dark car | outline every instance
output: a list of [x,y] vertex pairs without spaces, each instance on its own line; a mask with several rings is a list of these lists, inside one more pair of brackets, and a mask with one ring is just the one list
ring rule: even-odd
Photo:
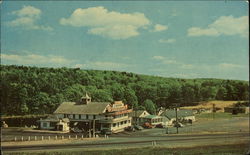
[[125,131],[135,132],[135,128],[133,126],[129,126],[125,128]]
[[150,129],[154,127],[149,123],[147,122],[143,124],[143,127],[147,129]]
[[71,132],[76,133],[82,133],[84,131],[80,129],[77,127],[73,127],[75,128],[71,128]]
[[163,125],[162,124],[158,124],[157,123],[156,128],[163,128]]
[[179,128],[184,127],[184,125],[180,123],[176,123],[175,122],[174,127],[178,127]]
[[138,125],[136,125],[133,127],[137,130],[143,130],[143,127]]
[[109,129],[102,129],[101,132],[101,134],[106,135],[111,135],[112,133],[113,132]]

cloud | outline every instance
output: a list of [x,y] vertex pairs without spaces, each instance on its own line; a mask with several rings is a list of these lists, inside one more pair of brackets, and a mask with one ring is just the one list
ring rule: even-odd
[[176,42],[176,39],[160,39],[159,42],[162,43],[170,43],[168,44]]
[[187,34],[189,36],[210,36],[229,35],[239,35],[243,37],[247,37],[248,35],[248,26],[249,28],[248,21],[248,16],[242,16],[238,18],[234,18],[233,16],[221,16],[211,24],[207,26],[207,28],[192,27],[188,29]]
[[162,64],[168,65],[170,64],[175,65],[179,68],[184,69],[194,69],[195,67],[194,65],[190,64],[186,64],[178,61],[173,58],[168,58],[161,56],[154,56],[151,58],[158,61]]
[[89,34],[100,35],[104,37],[108,37],[114,39],[126,39],[135,36],[139,35],[139,32],[138,32],[136,27],[129,25],[115,25],[111,27],[101,27],[89,29],[88,32]]
[[22,6],[24,7],[20,10],[14,11],[11,13],[14,14],[20,17],[26,17],[39,18],[41,14],[41,10],[36,8],[32,6]]
[[235,64],[227,63],[222,63],[218,65],[220,68],[225,69],[231,69],[244,68],[242,65]]
[[172,18],[173,17],[178,16],[178,13],[176,9],[173,9],[171,13]]
[[190,64],[182,64],[181,67],[183,69],[193,69],[194,67],[194,65]]
[[153,33],[154,32],[158,32],[163,31],[168,29],[168,26],[163,25],[159,24],[156,24],[154,27]]
[[129,66],[129,65],[121,63],[114,62],[104,61],[95,61],[97,62],[92,62],[86,65],[88,66],[88,67],[100,69],[119,69],[124,68]]
[[127,69],[126,68],[130,66],[132,66],[127,64],[114,62],[108,61],[87,61],[86,63],[82,64],[77,64],[73,65],[74,68],[78,68],[93,69],[109,70]]
[[58,67],[69,67],[87,69],[91,69],[110,70],[125,70],[129,67],[132,65],[122,63],[107,61],[87,61],[83,63],[79,63],[79,60],[74,60],[65,58],[65,57],[52,55],[48,55],[28,54],[24,55],[12,54],[1,54],[1,58],[2,64],[6,64],[25,65],[46,66],[51,67],[51,66]]
[[118,40],[119,39],[125,39],[139,35],[138,29],[140,28],[144,28],[146,26],[150,24],[150,22],[145,16],[143,13],[137,13],[139,12],[131,13],[122,13],[113,11],[109,11],[105,8],[101,6],[97,7],[92,7],[84,9],[80,8],[76,9],[71,15],[69,18],[61,18],[60,20],[60,24],[64,25],[68,25],[76,27],[87,27],[88,29],[88,33],[91,34],[98,35],[109,38]]
[[173,74],[172,77],[183,78],[197,78],[199,75],[196,73],[176,73],[178,74]]
[[164,60],[166,58],[162,56],[153,56],[152,58],[156,60]]
[[87,65],[83,64],[77,64],[73,65],[73,68],[83,68]]
[[151,58],[159,61],[164,64],[178,64],[178,63],[175,59],[171,59],[161,56],[154,56]]
[[71,63],[75,60],[69,60],[63,57],[59,56],[50,55],[46,56],[34,54],[23,55],[9,54],[1,54],[1,60],[5,62],[7,62],[11,64],[24,65],[29,65],[46,64],[64,65],[66,65]]
[[221,35],[219,33],[216,29],[212,28],[202,29],[198,27],[191,27],[193,28],[189,28],[188,31],[188,36],[217,36]]
[[10,13],[17,16],[17,18],[11,21],[7,22],[8,25],[15,27],[21,27],[28,30],[39,30],[52,31],[53,29],[53,28],[49,26],[39,25],[36,22],[40,19],[42,11],[39,9],[32,6],[23,6],[23,8],[19,10],[11,12],[13,13]]

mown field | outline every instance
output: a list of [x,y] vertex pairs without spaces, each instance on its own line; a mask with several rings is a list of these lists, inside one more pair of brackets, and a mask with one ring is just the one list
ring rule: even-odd
[[[226,101],[218,100],[215,100],[211,101],[205,101],[199,102],[199,104],[194,106],[190,106],[180,107],[183,109],[206,109],[211,108],[213,107],[213,103],[214,104],[216,108],[221,108],[221,109],[223,108],[232,106],[238,103],[238,101]],[[243,102],[242,100],[241,102]]]
[[214,113],[206,113],[198,114],[196,115],[196,119],[202,121],[200,120],[204,120],[219,119],[228,119],[240,117],[248,117],[249,115],[250,114],[240,113],[236,115],[230,114],[232,113],[217,112],[216,113],[212,114]]
[[212,155],[210,154],[217,155],[242,155],[247,154],[248,150],[248,144],[244,143],[240,143],[242,144],[224,145],[217,146],[209,145],[211,146],[191,147],[174,148],[160,147],[149,147],[135,148],[113,149],[103,149],[99,150],[97,149],[93,150],[75,149],[68,150],[64,151],[59,150],[47,151],[41,151],[21,152],[23,151],[7,153],[9,152],[4,153],[6,154],[17,155],[24,154],[29,155],[33,154],[38,155],[69,155],[67,154],[76,155],[84,154],[87,155],[118,155],[116,154],[123,155],[198,155],[196,154],[203,155]]

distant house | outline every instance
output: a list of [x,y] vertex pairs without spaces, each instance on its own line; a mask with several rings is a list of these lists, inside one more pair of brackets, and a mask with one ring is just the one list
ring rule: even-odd
[[145,122],[147,122],[154,126],[158,124],[163,124],[163,117],[162,116],[154,115],[148,115],[144,117]]
[[41,119],[39,120],[40,124],[40,129],[51,130],[56,130],[60,131],[69,132],[69,120],[70,119],[66,118],[59,119],[57,116],[53,115],[45,119]]
[[142,125],[147,122],[151,124],[152,125],[163,124],[163,117],[157,115],[153,115],[149,114],[146,110],[137,110],[139,111],[134,111],[132,112],[132,116],[133,124],[136,125]]
[[[66,118],[69,119],[69,123],[70,127],[75,127],[75,126],[82,130],[86,131],[90,131],[94,132],[104,130],[109,130],[113,132],[116,132],[123,131],[125,127],[131,126],[131,123],[132,119],[129,115],[132,111],[132,109],[128,109],[126,104],[125,106],[122,101],[116,101],[112,103],[108,102],[92,102],[90,97],[87,94],[83,97],[82,97],[80,101],[76,102],[64,102],[55,110],[54,115],[57,118],[62,120]],[[46,122],[52,124],[53,124],[53,120],[50,121],[45,119],[39,122],[43,123],[41,122]],[[53,129],[53,125],[47,129]]]
[[[190,121],[194,122],[195,121],[195,117],[192,110],[182,109],[178,109],[177,112],[177,117],[179,121],[184,121],[182,120]],[[166,110],[164,112],[160,113],[160,117],[161,116],[165,117],[164,120],[165,125],[169,125],[167,126],[173,125],[173,122],[176,121],[176,111],[173,109],[170,109]]]

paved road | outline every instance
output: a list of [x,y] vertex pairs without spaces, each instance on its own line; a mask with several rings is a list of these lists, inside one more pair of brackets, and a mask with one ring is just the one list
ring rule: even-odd
[[3,146],[2,149],[4,152],[13,151],[42,150],[54,149],[87,148],[94,148],[111,147],[132,146],[137,145],[135,146],[141,145],[145,146],[160,145],[166,145],[166,144],[170,145],[179,144],[183,143],[183,145],[191,143],[200,144],[209,142],[209,143],[213,144],[213,141],[219,142],[219,141],[223,142],[227,141],[248,139],[250,134],[246,133],[236,133],[234,134],[218,134],[210,135],[212,134],[194,135],[174,135],[168,136],[170,135],[162,136],[153,136],[135,137],[131,136],[115,137],[111,137],[102,141],[97,141],[81,142],[66,144],[54,144],[46,145],[48,144],[40,145],[33,145],[11,146]]

